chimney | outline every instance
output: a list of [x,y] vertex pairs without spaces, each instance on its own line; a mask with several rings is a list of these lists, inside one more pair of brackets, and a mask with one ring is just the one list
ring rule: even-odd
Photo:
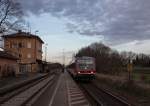
[[22,30],[18,30],[18,33],[22,33]]

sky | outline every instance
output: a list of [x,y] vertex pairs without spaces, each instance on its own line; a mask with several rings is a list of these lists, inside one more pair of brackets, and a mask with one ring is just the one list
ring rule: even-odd
[[150,54],[150,22],[150,0],[22,0],[18,2],[20,2],[25,13],[25,17],[26,21],[30,23],[31,32],[34,33],[37,29],[39,32],[35,33],[40,36],[47,44],[47,60],[52,61],[58,61],[62,62],[62,56],[64,51],[67,63],[71,58],[73,54],[77,52],[80,48],[88,45],[94,42],[102,42],[107,45],[119,51],[132,51],[138,53],[143,53]]
[[[85,35],[83,36],[77,33],[71,33],[73,34],[68,33],[65,25],[65,21],[60,20],[57,18],[50,15],[50,14],[45,13],[38,16],[38,17],[32,14],[28,15],[30,16],[25,19],[30,23],[31,31],[31,33],[36,34],[41,37],[41,38],[45,43],[43,46],[43,59],[45,59],[45,45],[47,48],[47,60],[53,62],[63,62],[63,55],[65,55],[66,64],[71,60],[73,55],[82,47],[84,47],[89,45],[94,42],[99,42],[101,39],[97,37],[85,36]],[[26,31],[30,31],[30,28],[26,30]]]

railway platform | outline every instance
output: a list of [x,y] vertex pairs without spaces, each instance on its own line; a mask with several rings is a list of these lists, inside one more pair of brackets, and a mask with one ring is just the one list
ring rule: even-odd
[[56,88],[57,92],[55,96],[54,100],[51,106],[90,106],[90,104],[83,93],[76,84],[67,72],[65,70],[64,74],[62,74],[59,80],[58,85]]
[[60,74],[59,78],[55,82],[55,84],[51,86],[51,87],[46,90],[45,91],[34,104],[31,105],[34,106],[90,106],[89,102],[88,101],[82,92],[78,87],[76,84],[67,72],[65,71],[64,73]]

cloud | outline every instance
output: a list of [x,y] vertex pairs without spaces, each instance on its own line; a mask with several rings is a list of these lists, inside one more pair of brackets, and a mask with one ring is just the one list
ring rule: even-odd
[[148,54],[149,56],[150,52],[149,46],[150,44],[150,40],[145,40],[141,41],[135,40],[134,41],[126,43],[127,44],[116,45],[112,47],[112,48],[116,49],[121,52],[124,51],[131,51],[137,53],[141,53]]
[[110,43],[111,44],[117,44],[129,42],[135,40],[143,40],[150,39],[150,11],[149,13],[150,7],[150,1],[148,0],[21,0],[24,9],[27,11],[37,15],[39,14],[46,13],[44,12],[49,13],[56,17],[61,18],[66,18],[67,20],[66,26],[68,30],[68,32],[73,33],[78,33],[82,35],[93,36],[103,36],[106,42]]

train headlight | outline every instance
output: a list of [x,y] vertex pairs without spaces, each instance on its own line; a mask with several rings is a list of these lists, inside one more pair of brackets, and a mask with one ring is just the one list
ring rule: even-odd
[[79,72],[78,72],[79,74],[81,73]]
[[93,73],[92,71],[91,73]]

